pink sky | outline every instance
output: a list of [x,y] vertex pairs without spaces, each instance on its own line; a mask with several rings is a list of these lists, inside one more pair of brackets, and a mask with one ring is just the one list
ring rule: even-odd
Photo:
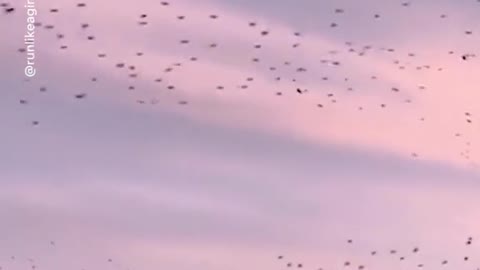
[[[480,258],[473,258],[467,265],[460,260],[466,252],[476,252],[477,244],[468,251],[462,249],[466,236],[478,236],[479,176],[480,85],[478,57],[462,62],[460,55],[477,52],[480,5],[474,1],[422,1],[403,8],[400,1],[334,1],[172,0],[168,8],[152,0],[126,1],[100,0],[87,2],[87,7],[79,10],[73,0],[38,1],[38,21],[56,26],[53,30],[37,30],[37,77],[24,83],[25,55],[16,51],[22,46],[25,23],[23,5],[16,2],[17,12],[0,16],[0,29],[4,37],[0,45],[2,90],[0,94],[0,184],[0,230],[4,235],[0,244],[0,263],[6,269],[25,269],[27,257],[35,258],[39,268],[112,269],[202,269],[283,268],[274,258],[281,252],[294,262],[303,261],[308,269],[338,269],[347,258],[370,269],[401,269],[423,263],[432,269],[445,257],[453,262],[447,268],[471,269],[480,265]],[[421,246],[423,253],[403,264],[385,254],[374,260],[367,255],[374,249],[384,253],[393,247],[406,255],[415,244]],[[114,66],[119,62],[135,65],[139,76],[135,81]],[[350,40],[356,49],[369,45],[374,48],[364,56],[349,52],[345,42]],[[309,93],[297,95],[292,77]],[[148,26],[138,26],[139,14],[147,13]],[[255,77],[247,89],[238,89],[247,77]],[[184,63],[169,74],[164,69],[176,62]],[[341,66],[321,64],[322,59],[341,61]],[[75,100],[72,95],[87,92],[86,100]],[[303,75],[293,71],[300,66],[309,69]],[[338,102],[333,104],[326,95],[333,92]],[[346,238],[355,238],[355,246],[346,246]],[[65,34],[65,41],[55,40],[57,32]],[[471,113],[472,124],[465,122],[465,112]],[[180,46],[180,39],[191,39],[191,44]],[[189,100],[189,106],[178,106],[178,100]],[[468,148],[470,161],[459,155]],[[18,99],[28,99],[28,106],[18,105]],[[90,23],[89,30],[80,30],[81,23]],[[89,33],[96,35],[96,41],[85,40]],[[215,50],[207,47],[212,41],[220,45]],[[256,28],[247,27],[250,20],[259,23]],[[340,25],[336,29],[328,28],[333,20]],[[335,15],[334,8],[343,8],[346,12]],[[219,14],[217,22],[208,18],[210,14]],[[177,86],[175,91],[165,89],[169,83]],[[108,53],[105,59],[95,57],[100,52]],[[29,123],[37,119],[41,124],[34,128]],[[49,8],[59,8],[59,14],[49,13]],[[271,32],[264,38],[259,33],[263,29]],[[59,51],[61,44],[69,44],[68,50]],[[259,51],[252,48],[256,43],[264,45]],[[225,85],[225,91],[215,90],[216,85]],[[251,63],[252,57],[260,57],[260,63]],[[158,76],[165,80],[160,84],[153,82]],[[53,239],[58,245],[54,248],[47,243]],[[393,54],[380,48],[396,48]],[[383,15],[378,21],[372,17],[375,13]],[[199,57],[197,62],[187,61],[192,56]],[[10,255],[17,255],[18,261],[11,262]],[[465,30],[474,31],[472,36],[464,35]],[[175,18],[180,15],[187,17],[183,22]],[[37,90],[47,85],[46,94]],[[283,61],[291,61],[291,67],[284,66]],[[99,82],[89,82],[94,75]],[[302,43],[294,50],[291,44]],[[135,91],[127,90],[134,83]],[[148,104],[154,98],[156,106]]]

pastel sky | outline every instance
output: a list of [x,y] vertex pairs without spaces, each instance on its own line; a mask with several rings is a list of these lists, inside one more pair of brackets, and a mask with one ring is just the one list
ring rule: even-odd
[[[203,269],[286,269],[285,262],[304,262],[304,269],[341,269],[345,259],[369,269],[414,269],[421,262],[425,269],[437,269],[444,258],[452,262],[445,269],[475,269],[480,266],[479,245],[463,246],[468,235],[480,239],[480,93],[479,58],[473,56],[464,62],[461,55],[478,53],[480,29],[480,2],[473,0],[412,0],[407,8],[398,0],[171,0],[168,7],[155,0],[120,1],[106,0],[86,0],[87,6],[79,9],[74,0],[44,0],[36,2],[37,20],[54,29],[36,29],[36,77],[26,80],[24,72],[26,54],[20,53],[26,29],[24,1],[9,2],[17,11],[0,15],[0,216],[0,269],[30,269],[32,257],[39,269]],[[387,253],[392,248],[409,259],[403,263]],[[135,71],[115,68],[116,63],[136,66]],[[421,247],[421,255],[410,254],[413,246]],[[88,97],[80,101],[73,96],[85,92]],[[287,256],[284,263],[275,259],[278,254]],[[380,253],[375,259],[368,254],[374,249]],[[467,263],[462,260],[464,254],[473,256]],[[296,87],[309,91],[298,95]],[[60,33],[66,36],[61,41],[55,37]],[[183,100],[189,101],[185,107],[177,103]],[[79,26],[84,23],[91,25],[85,30]],[[302,66],[307,72],[294,71]],[[127,77],[132,71],[138,78]],[[187,38],[190,44],[178,43]],[[149,21],[144,27],[138,21]],[[351,237],[353,245],[345,244]]]

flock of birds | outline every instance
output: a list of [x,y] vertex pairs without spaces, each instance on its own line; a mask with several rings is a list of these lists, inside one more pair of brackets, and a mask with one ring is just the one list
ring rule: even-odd
[[[341,55],[364,57],[374,53],[384,53],[393,58],[393,65],[400,70],[433,71],[440,72],[444,71],[444,67],[422,63],[412,64],[413,59],[421,53],[415,52],[401,53],[395,48],[368,44],[364,45],[359,45],[351,41],[345,41],[344,47],[326,52],[330,56],[320,60],[320,64],[335,68],[346,65],[344,61],[339,60]],[[288,82],[294,85],[288,89],[272,90],[272,94],[279,97],[291,94],[306,96],[316,90],[303,86],[299,78],[308,73],[324,82],[341,80],[345,85],[345,90],[351,92],[356,90],[348,74],[341,74],[338,79],[330,76],[319,76],[307,66],[299,66],[296,62],[289,60],[282,61],[281,66],[267,64],[266,72],[271,74],[271,80],[275,82]],[[478,127],[478,116],[466,108],[463,117],[463,130],[450,131],[452,138],[463,138],[463,149],[459,149],[459,157],[467,162],[477,164],[478,160],[472,160],[473,151],[472,147],[473,143],[471,139],[475,134],[466,134],[474,124]],[[171,64],[163,69],[164,75],[154,79],[154,83],[166,90],[171,91],[180,89],[168,78],[168,74],[181,71],[181,67],[191,62],[201,61],[202,57],[195,55]],[[138,89],[136,83],[142,72],[136,64],[112,60],[116,62],[111,68],[117,70],[126,70],[126,78],[129,83],[125,88],[131,91]],[[57,31],[54,37],[61,42],[58,50],[65,51],[69,50],[67,35],[61,32],[60,26],[37,21],[34,26],[50,31]],[[212,84],[212,91],[243,90],[251,89],[253,82],[257,79],[253,76],[249,76],[240,83],[230,86],[223,84]],[[245,27],[258,33],[259,38],[269,36],[274,30],[264,27],[254,20],[245,22]],[[341,102],[338,93],[332,91],[325,94],[327,99],[314,105],[320,109]],[[464,52],[449,50],[446,54],[458,56],[458,61],[472,61],[477,57],[475,52]],[[139,27],[157,27],[149,22],[151,17],[148,13],[137,14],[137,20],[131,22]],[[92,26],[89,22],[78,24],[78,28],[84,31],[87,42],[96,42],[96,35],[91,32]],[[297,40],[291,44],[291,48],[301,50],[304,33],[295,30],[292,34]],[[19,7],[7,2],[0,3],[6,16],[13,16]],[[140,105],[156,105],[160,102],[158,98],[136,99],[135,102]],[[205,14],[205,17],[215,23],[221,24],[222,14]],[[84,100],[93,97],[90,93],[82,92],[74,95],[73,99]],[[178,40],[178,45],[188,49],[193,41],[187,38]],[[103,59],[111,57],[108,53],[99,49],[92,57]],[[249,59],[254,68],[258,68],[258,64],[264,60],[258,56],[254,56]],[[254,53],[265,48],[261,42],[256,42],[250,46]],[[410,104],[416,102],[413,97],[399,98],[398,103]],[[347,10],[343,8],[336,8],[331,11],[336,16],[343,16]],[[159,8],[167,9],[175,4],[174,2],[160,1]],[[414,8],[413,2],[398,2],[399,8]],[[377,109],[384,110],[388,110],[390,101],[377,104]],[[174,16],[178,23],[189,19],[186,15],[176,14]],[[211,42],[206,49],[212,51],[222,45],[217,42]],[[394,95],[404,90],[397,86],[391,86],[389,90]],[[85,2],[75,4],[77,9],[89,9],[89,4]],[[333,21],[327,26],[333,30],[342,27],[338,22]],[[383,18],[381,13],[371,13],[371,20],[379,20]],[[21,98],[18,103],[23,106],[30,104],[29,98]],[[185,99],[175,101],[180,105],[191,105],[190,101]],[[466,29],[462,32],[466,36],[474,36],[474,30]],[[48,13],[55,14],[63,12],[55,7],[51,7]],[[136,53],[137,57],[149,57],[140,48]],[[361,111],[369,109],[375,109],[359,104],[356,110]],[[37,87],[40,92],[47,92],[49,87],[42,85]],[[420,115],[415,121],[427,122],[429,120],[424,116]],[[381,80],[377,75],[371,75],[368,80],[374,81]],[[100,78],[95,76],[88,79],[93,83],[98,83]],[[422,91],[427,90],[427,85],[420,84],[416,87]],[[36,119],[30,123],[34,126],[39,126],[41,121]],[[448,14],[440,14],[439,19],[444,20],[448,19]],[[18,48],[19,53],[26,53],[26,47]],[[278,71],[282,68],[288,69],[287,75]],[[413,158],[419,157],[421,153],[411,152]]]
[[[0,262],[0,270],[18,269],[19,266],[25,269],[21,266],[25,266],[25,262],[31,270],[33,270],[45,268],[41,261],[37,258],[29,256],[10,255]],[[107,266],[111,265],[110,269],[111,268],[126,270],[130,269],[125,267],[111,258],[104,258],[104,268],[110,268]],[[54,250],[58,247],[55,241],[49,241],[47,245],[50,248]],[[86,270],[84,267],[79,270]]]
[[[445,68],[424,63],[411,64],[411,60],[421,53],[415,52],[409,52],[405,55],[401,54],[396,48],[371,45],[359,45],[351,41],[344,41],[344,47],[326,52],[330,56],[319,60],[320,64],[332,67],[347,65],[337,57],[344,54],[360,57],[365,57],[376,52],[386,53],[395,59],[391,63],[400,70],[412,69],[418,71],[430,71],[443,72]],[[280,90],[276,89],[271,90],[273,96],[281,97],[292,94],[306,96],[315,90],[304,87],[298,78],[311,71],[308,66],[299,66],[295,61],[287,60],[281,60],[281,66],[267,64],[266,72],[271,74],[271,80],[275,82],[286,81],[293,83],[295,87]],[[160,85],[166,90],[173,91],[179,88],[174,83],[164,77],[173,72],[177,72],[187,63],[202,61],[202,56],[194,55],[182,60],[171,64],[163,69],[164,75],[155,78],[153,82]],[[111,68],[117,70],[126,70],[126,78],[130,82],[126,89],[132,91],[137,89],[136,82],[142,72],[135,63],[128,63],[124,61],[115,61],[116,63]],[[61,32],[60,25],[47,24],[37,21],[35,26],[46,31],[57,31],[54,35],[62,44],[57,48],[62,51],[69,51],[67,34]],[[251,84],[257,79],[253,76],[242,79],[242,83],[231,86],[212,83],[212,91],[246,90],[251,88]],[[260,38],[268,36],[275,30],[263,28],[257,21],[245,21],[245,27],[257,33]],[[309,268],[304,263],[295,261],[284,255],[280,255],[276,258],[287,268]],[[449,50],[445,54],[457,56],[458,61],[470,61],[475,60],[477,56],[475,52],[464,52]],[[314,104],[319,110],[340,101],[336,92],[329,92],[325,94],[329,102],[318,103]],[[14,16],[21,7],[4,1],[0,5],[5,16]],[[464,147],[459,154],[461,158],[470,161],[473,152],[471,140],[464,140]],[[153,27],[149,20],[151,16],[147,13],[137,14],[137,20],[131,22],[141,27]],[[479,118],[470,111],[466,109],[463,116],[464,126],[478,125]],[[78,24],[78,28],[86,32],[86,41],[95,43],[96,35],[89,31],[93,28],[89,22]],[[342,264],[344,268],[362,270],[369,269],[369,265],[346,260]],[[292,49],[301,50],[303,33],[299,31],[295,31],[290,34],[297,39],[290,45]],[[402,253],[394,249],[383,252],[394,257],[400,261],[408,260],[408,253]],[[470,256],[466,255],[461,258],[445,258],[438,261],[438,265],[431,267],[437,267],[449,264],[451,260],[470,261]],[[86,92],[81,92],[73,95],[73,99],[84,101],[95,96]],[[150,100],[142,99],[134,100],[138,105],[158,105],[158,99],[154,98]],[[349,84],[351,80],[348,75],[342,74],[340,80],[348,85],[345,90],[352,91],[358,90]],[[205,14],[205,17],[215,23],[221,23],[222,14]],[[99,49],[92,57],[99,59],[110,58],[109,53]],[[178,39],[178,46],[188,47],[193,43],[190,39]],[[256,42],[250,46],[253,51],[260,51],[265,48],[261,42]],[[254,56],[248,59],[252,65],[257,65],[264,60],[258,56]],[[217,42],[212,42],[206,45],[206,50],[214,50],[222,46]],[[341,16],[347,11],[343,8],[335,8],[331,12],[337,16]],[[168,8],[176,3],[173,2],[161,1],[158,8]],[[26,106],[32,103],[28,98],[20,98],[18,101],[20,106]],[[186,15],[174,14],[175,18],[179,23],[189,19]],[[399,2],[399,8],[413,8],[412,2]],[[89,4],[85,2],[75,4],[77,9],[89,9]],[[398,86],[391,86],[389,90],[394,95],[403,91]],[[389,105],[386,101],[376,105],[380,110],[388,110]],[[192,104],[188,99],[176,100],[178,105],[184,106]],[[371,20],[378,20],[382,18],[382,13],[371,13]],[[333,30],[342,26],[337,22],[332,22],[327,26]],[[331,81],[340,79],[326,76],[320,76],[320,81]],[[407,104],[416,102],[412,97],[397,102]],[[452,137],[461,138],[465,135],[462,131],[453,132]],[[38,266],[34,259],[29,258],[31,269],[35,270]],[[38,87],[38,91],[45,93],[49,90],[48,86],[42,85]],[[136,57],[149,57],[140,49],[135,53]],[[48,11],[52,14],[62,13],[60,9],[53,7]],[[466,29],[462,32],[466,36],[474,35],[474,30]],[[381,252],[373,249],[368,256],[377,257]],[[409,253],[421,253],[420,247],[413,247]],[[468,237],[464,244],[470,246],[473,242],[473,237]],[[288,68],[288,75],[283,75],[278,72],[282,68]],[[31,120],[32,126],[40,126],[41,120]],[[93,83],[97,83],[101,79],[95,76],[88,79]],[[374,81],[382,79],[373,74],[367,79]],[[363,105],[358,105],[357,110],[361,111],[370,109]],[[440,14],[438,19],[443,20],[448,19],[448,14]],[[26,47],[20,47],[18,53],[27,53]],[[419,84],[417,90],[426,90],[427,86]],[[422,122],[428,121],[425,117],[419,115],[418,120]],[[412,157],[417,158],[420,153],[412,152]],[[427,267],[422,262],[416,266],[420,268]],[[114,263],[113,259],[107,257],[106,262]],[[10,256],[11,261],[19,260],[14,256]],[[348,240],[347,244],[353,244],[353,240]],[[51,240],[50,245],[55,246],[55,242]],[[8,270],[1,266],[0,270]],[[325,270],[322,268],[315,268],[319,270]],[[312,73],[314,77],[319,75]],[[480,138],[480,132],[476,138]]]
[[[408,260],[409,253],[416,255],[421,253],[420,247],[415,246],[410,249],[412,250],[402,253],[396,249],[392,249],[382,252],[387,255],[392,256],[398,261],[404,261]],[[470,255],[465,255],[460,258],[445,258],[441,259],[434,265],[427,265],[423,263],[419,263],[416,265],[418,269],[423,269],[426,267],[434,267],[445,266],[454,261],[470,262],[471,260]],[[325,268],[321,267],[314,268],[308,267],[302,262],[297,262],[293,261],[284,255],[278,255],[277,259],[281,262],[284,267],[289,268],[304,268],[320,270],[325,270]],[[355,263],[350,260],[345,260],[340,264],[346,269],[354,269],[361,270],[370,269],[367,264],[359,263]],[[377,257],[382,254],[377,250],[373,250],[368,253],[369,256],[373,257]],[[471,246],[473,243],[473,237],[469,236],[464,243],[466,247],[467,246]],[[353,240],[348,238],[347,242],[349,245],[353,245]],[[480,270],[480,267],[476,267],[472,269]]]
[[[330,56],[319,60],[320,64],[332,67],[347,65],[337,57],[344,54],[360,57],[365,57],[376,52],[385,53],[394,58],[392,64],[400,70],[410,69],[420,71],[429,71],[444,72],[444,67],[431,65],[427,63],[412,64],[411,60],[421,53],[415,52],[410,52],[405,55],[401,54],[396,48],[371,45],[359,45],[351,41],[344,41],[344,47],[326,52]],[[315,90],[304,87],[299,78],[304,74],[309,73],[311,69],[306,66],[299,66],[295,61],[287,60],[281,60],[281,66],[267,64],[266,72],[271,74],[271,80],[275,82],[286,81],[293,83],[294,87],[281,90],[275,89],[271,91],[273,96],[281,97],[292,94],[306,96]],[[202,61],[202,56],[194,55],[182,60],[171,64],[163,69],[164,75],[155,78],[153,82],[160,85],[166,90],[173,91],[179,88],[174,83],[164,77],[173,72],[177,72],[187,63]],[[135,63],[128,63],[124,61],[115,61],[116,63],[111,68],[117,70],[126,70],[126,78],[130,82],[125,89],[132,91],[137,89],[136,82],[142,72]],[[46,31],[57,31],[54,35],[62,44],[57,48],[62,51],[69,51],[67,34],[61,32],[60,25],[47,24],[37,21],[35,26]],[[257,79],[253,76],[242,79],[242,83],[231,86],[212,83],[212,91],[243,90],[250,89],[252,83]],[[263,28],[257,21],[245,21],[245,27],[257,33],[260,38],[268,36],[275,30]],[[462,52],[450,50],[445,54],[457,56],[458,61],[470,61],[475,60],[477,56],[475,52]],[[301,262],[296,262],[284,255],[279,255],[277,259],[287,268],[309,268]],[[86,41],[95,42],[97,38],[95,34],[89,31],[93,28],[90,23],[85,22],[78,25],[78,28],[85,32]],[[14,16],[21,7],[4,1],[0,5],[5,16]],[[461,158],[470,161],[473,152],[471,140],[464,140],[464,147],[459,154]],[[147,13],[137,14],[137,20],[131,22],[141,27],[153,27],[149,20],[151,16]],[[325,93],[329,102],[317,103],[314,105],[320,109],[339,102],[338,94],[334,92]],[[479,118],[470,111],[466,109],[463,116],[464,126],[478,125]],[[290,45],[292,49],[301,50],[303,43],[302,38],[304,34],[299,31],[295,31],[290,34],[297,39]],[[408,260],[408,254],[392,249],[384,252],[401,261]],[[369,269],[368,265],[346,260],[341,264],[346,268],[354,267],[359,270]],[[73,95],[73,99],[83,101],[95,96],[84,91]],[[142,99],[134,100],[138,105],[158,105],[158,99],[154,98],[150,100]],[[352,91],[358,90],[349,84],[351,80],[348,75],[342,74],[340,80],[348,85],[345,90]],[[222,14],[205,14],[205,17],[215,23],[221,23]],[[108,52],[99,49],[92,57],[103,59],[111,57]],[[178,46],[188,47],[193,43],[190,39],[178,39]],[[261,42],[256,42],[250,46],[253,51],[260,51],[265,48]],[[264,60],[258,56],[254,56],[248,59],[252,65],[257,65]],[[214,50],[222,46],[217,42],[212,42],[206,45],[206,50]],[[159,1],[159,8],[168,8],[176,3],[173,2]],[[335,8],[331,12],[337,16],[341,16],[347,11],[343,8]],[[28,98],[20,98],[18,102],[20,106],[26,106],[32,103]],[[186,15],[174,14],[175,18],[179,23],[189,19]],[[399,8],[413,8],[412,2],[399,2]],[[388,110],[389,105],[386,101],[376,105],[379,110]],[[89,9],[89,4],[85,2],[75,4],[77,9]],[[394,95],[403,91],[398,86],[391,86],[389,90]],[[184,99],[175,101],[181,106],[192,105],[189,100]],[[436,267],[449,264],[451,258],[446,258],[439,261]],[[334,30],[342,27],[338,22],[332,22],[327,26]],[[382,18],[382,13],[371,13],[371,20],[378,20]],[[340,79],[326,76],[320,76],[320,81],[331,81]],[[49,90],[48,86],[40,85],[37,90],[45,94]],[[399,100],[397,102],[407,104],[416,102],[413,98]],[[462,138],[465,134],[458,130],[451,135],[456,138]],[[35,260],[29,258],[31,269],[35,270],[38,266]],[[466,36],[474,35],[473,29],[465,29],[462,33]],[[140,49],[135,53],[136,57],[149,57]],[[53,7],[48,12],[53,14],[62,13],[60,9]],[[373,250],[368,254],[374,258],[379,255],[381,251]],[[42,121],[36,119],[31,121],[32,126],[39,126]],[[413,247],[410,252],[416,254],[421,252],[420,247]],[[288,68],[288,75],[283,75],[278,72],[282,68]],[[88,79],[93,83],[97,83],[101,79],[96,76]],[[370,109],[363,105],[358,105],[356,110],[361,111]],[[464,244],[468,246],[472,244],[473,238],[469,236]],[[448,19],[448,14],[440,14],[438,19],[443,20]],[[468,262],[471,258],[467,255],[462,258],[453,258]],[[27,53],[26,47],[20,47],[18,53]],[[382,79],[375,75],[367,79],[374,81]],[[417,90],[426,90],[427,86],[419,84]],[[419,115],[418,120],[422,122],[428,121],[425,117]],[[417,158],[420,153],[412,152],[412,157]],[[114,263],[113,259],[107,258],[107,263]],[[427,265],[420,263],[417,268],[422,268]],[[12,261],[19,260],[14,256],[10,256]],[[348,244],[353,244],[353,240],[347,240]],[[50,245],[55,246],[55,242],[51,240]],[[314,77],[319,75],[312,73]],[[6,270],[0,266],[0,270]]]
[[[398,262],[408,261],[408,259],[415,255],[415,263],[417,268],[419,269],[444,267],[452,263],[470,263],[472,260],[471,254],[472,250],[464,252],[469,253],[457,258],[441,258],[435,263],[423,263],[421,255],[422,249],[418,246],[413,246],[410,250],[402,251],[396,249],[380,250],[371,250],[363,255],[380,259],[384,255],[394,259]],[[294,260],[294,259],[282,254],[277,256],[277,261],[279,262],[282,269],[301,269],[324,270],[329,270],[326,268],[317,266],[307,265],[303,262]],[[20,263],[23,265],[26,261],[32,270],[41,269],[40,263],[37,259],[30,257],[10,255],[7,262],[3,261],[0,267],[1,270],[7,270],[14,266],[14,263]],[[334,268],[342,267],[344,269],[361,270],[374,269],[376,268],[365,263],[366,260],[371,264],[373,264],[371,259],[362,259],[365,261],[363,262],[357,262],[354,260],[347,259],[341,262],[338,262],[339,265]],[[113,268],[118,269],[130,269],[115,261],[113,258],[104,258],[105,266],[112,265]],[[473,245],[474,238],[470,236],[464,240],[464,246],[469,247]],[[56,241],[50,241],[48,245],[52,248],[56,248]],[[354,245],[354,242],[351,238],[346,241],[348,245]],[[467,264],[472,270],[479,270],[480,268]],[[80,269],[85,270],[85,268]]]

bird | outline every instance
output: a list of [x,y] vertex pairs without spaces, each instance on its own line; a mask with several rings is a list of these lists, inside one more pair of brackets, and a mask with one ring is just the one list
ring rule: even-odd
[[12,7],[8,7],[4,9],[5,13],[9,14],[14,12],[15,10],[16,9]]
[[300,90],[302,89],[298,88],[296,90],[297,93],[302,94],[306,92],[305,90]]

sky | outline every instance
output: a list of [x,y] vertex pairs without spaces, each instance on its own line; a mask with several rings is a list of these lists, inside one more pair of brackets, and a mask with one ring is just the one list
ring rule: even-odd
[[[369,269],[418,269],[417,264],[424,264],[423,269],[437,269],[444,258],[450,260],[445,269],[475,269],[480,266],[480,258],[473,257],[480,245],[465,246],[466,237],[479,238],[480,142],[480,107],[478,47],[480,2],[472,0],[422,0],[406,2],[394,0],[259,0],[170,0],[168,7],[155,0],[120,1],[106,0],[87,1],[82,9],[72,0],[43,0],[35,3],[39,25],[35,33],[35,78],[25,77],[26,54],[20,52],[26,30],[26,12],[23,0],[4,2],[15,8],[15,12],[0,14],[0,83],[0,269],[60,269],[216,269],[287,269],[286,262],[303,263],[304,269],[341,269],[346,260]],[[420,247],[420,254],[411,254],[414,246]],[[84,100],[73,97],[86,92]],[[378,257],[369,256],[372,250],[378,251]],[[117,63],[125,63],[125,68],[116,68]],[[407,256],[404,263],[397,256]],[[179,44],[187,38],[190,44]]]

